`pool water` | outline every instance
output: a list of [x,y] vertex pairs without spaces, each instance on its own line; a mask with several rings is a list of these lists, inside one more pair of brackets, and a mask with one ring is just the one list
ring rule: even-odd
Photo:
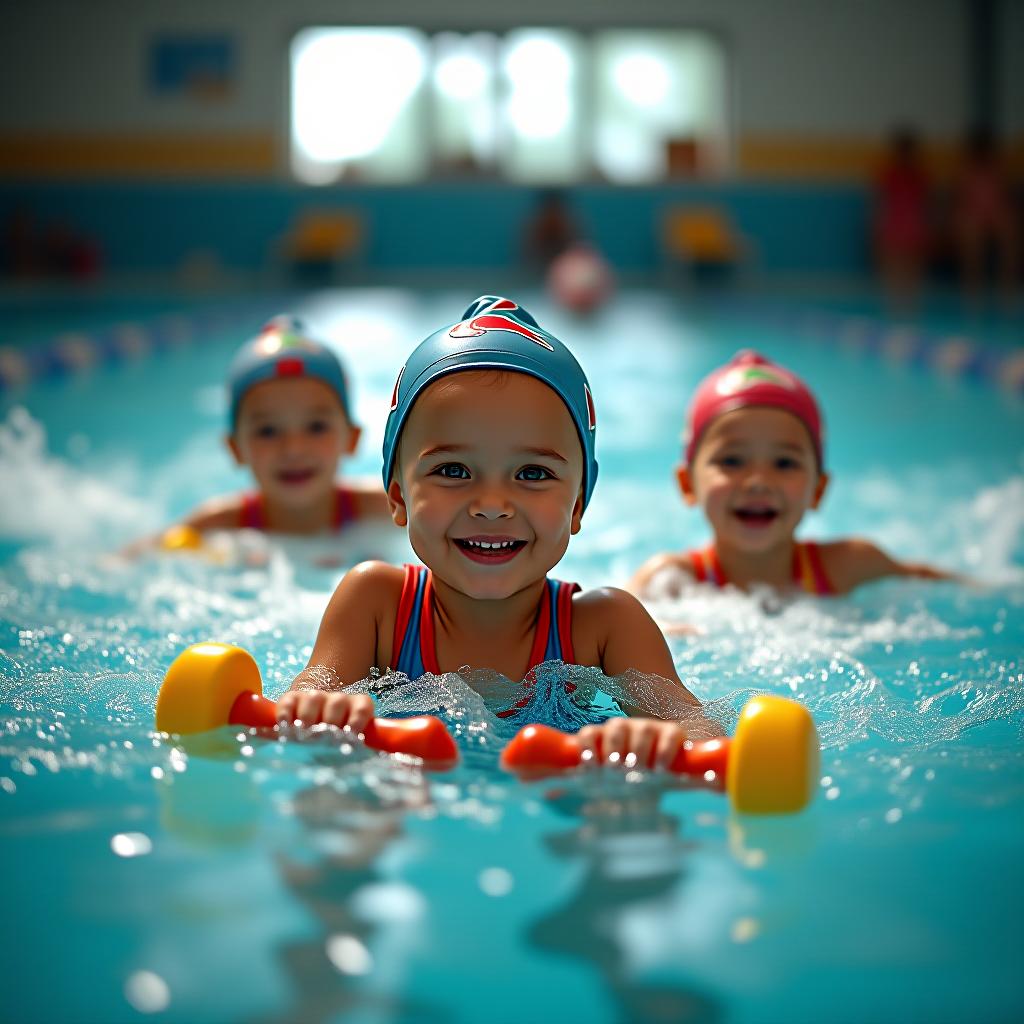
[[[886,581],[833,601],[692,590],[651,607],[662,621],[695,627],[670,638],[679,673],[729,728],[752,693],[775,692],[808,705],[822,734],[822,779],[815,803],[801,815],[761,819],[733,816],[722,796],[615,771],[525,786],[498,771],[497,754],[512,728],[481,697],[488,679],[447,676],[389,696],[385,710],[437,710],[452,726],[465,756],[458,769],[439,776],[365,752],[328,729],[267,740],[231,730],[182,746],[152,733],[154,700],[164,671],[183,647],[210,638],[252,650],[275,697],[306,662],[324,605],[344,566],[366,557],[410,558],[404,538],[388,527],[360,527],[337,544],[224,538],[216,560],[153,555],[130,563],[112,556],[121,545],[178,517],[207,496],[246,485],[223,449],[223,368],[254,323],[243,314],[213,343],[43,383],[0,399],[0,842],[6,947],[2,1020],[337,1021],[1008,1021],[1024,1014],[1019,971],[1024,782],[1024,403],[976,380],[947,378],[823,340],[656,293],[630,292],[589,321],[575,321],[536,294],[522,301],[575,351],[589,373],[597,405],[601,476],[592,505],[557,574],[586,586],[623,582],[649,554],[706,540],[700,516],[682,506],[672,482],[685,399],[701,376],[741,347],[755,346],[797,370],[817,388],[827,416],[831,489],[804,536],[867,535],[896,554],[962,571],[980,586]],[[471,295],[352,289],[307,297],[292,308],[344,346],[365,438],[347,473],[375,476],[390,390],[402,358],[427,331],[457,316]],[[574,713],[556,691],[536,713],[555,720]]]

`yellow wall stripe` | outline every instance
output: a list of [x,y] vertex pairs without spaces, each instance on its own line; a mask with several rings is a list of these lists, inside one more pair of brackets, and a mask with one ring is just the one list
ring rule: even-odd
[[201,135],[20,136],[0,136],[0,175],[71,177],[125,174],[147,177],[165,174],[206,176],[231,175],[272,176],[278,165],[276,141],[269,135]]
[[[278,140],[272,135],[251,134],[245,135],[132,135],[82,136],[0,136],[0,176],[72,178],[87,176],[131,175],[140,177],[179,176],[247,176],[267,178],[279,176],[281,164]],[[743,179],[776,179],[814,181],[863,181],[874,176],[885,155],[885,140],[767,136],[744,136],[737,143],[737,171]],[[957,142],[927,142],[925,160],[933,172],[942,179],[953,173],[959,160]],[[1018,174],[1024,174],[1024,135],[1009,141],[1006,150],[1009,166]]]

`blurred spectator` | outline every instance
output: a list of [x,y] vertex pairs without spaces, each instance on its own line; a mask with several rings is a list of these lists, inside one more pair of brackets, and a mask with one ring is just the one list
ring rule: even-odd
[[548,189],[539,193],[535,210],[525,226],[523,243],[525,260],[530,269],[539,274],[545,273],[553,260],[579,239],[579,230],[566,205],[564,193],[557,189]]
[[1013,188],[992,133],[987,128],[975,128],[967,137],[961,164],[953,189],[952,226],[962,283],[968,296],[978,294],[990,262],[994,261],[996,275],[1008,296],[1019,284],[1020,250],[1020,228]]
[[36,222],[32,209],[22,205],[13,209],[7,219],[4,232],[4,251],[3,268],[5,273],[11,277],[22,278],[34,276],[39,272],[40,257]]
[[932,245],[931,212],[931,185],[920,155],[920,146],[916,135],[910,128],[900,128],[891,135],[887,156],[876,179],[873,218],[873,238],[875,258],[886,292],[894,303],[903,306],[913,303],[918,296],[927,267]]
[[3,271],[15,278],[69,278],[80,281],[94,278],[101,270],[101,252],[96,240],[78,230],[66,221],[60,219],[50,222],[41,228],[34,213],[29,207],[19,206],[12,211],[4,227],[3,246],[4,252]]

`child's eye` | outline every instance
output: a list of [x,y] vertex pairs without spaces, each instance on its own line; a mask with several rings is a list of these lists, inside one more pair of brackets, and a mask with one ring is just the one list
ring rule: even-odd
[[801,468],[801,464],[799,460],[789,457],[781,457],[776,460],[776,467],[781,470],[788,470]]
[[470,475],[469,471],[464,465],[457,463],[446,463],[437,467],[432,473],[447,479],[469,479]]
[[532,465],[522,468],[516,475],[516,479],[531,482],[539,482],[556,478],[554,474],[549,470],[541,466]]
[[736,455],[724,455],[719,457],[714,461],[719,465],[726,468],[739,468],[742,464],[742,460],[740,456]]
[[318,420],[310,423],[307,428],[310,434],[322,434],[328,431],[329,424],[324,420]]
[[268,439],[277,436],[277,429],[275,426],[268,424],[264,424],[256,429],[255,434],[257,438]]

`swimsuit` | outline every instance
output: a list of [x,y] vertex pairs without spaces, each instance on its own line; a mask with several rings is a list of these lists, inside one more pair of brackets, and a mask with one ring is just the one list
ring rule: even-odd
[[[392,653],[395,670],[415,679],[427,673],[442,674],[436,656],[434,625],[434,605],[432,572],[424,566],[406,565],[404,582],[396,619]],[[529,677],[533,669],[544,662],[555,660],[568,664],[576,664],[571,638],[572,595],[580,589],[578,584],[547,579],[539,607],[535,633],[526,674],[527,695],[510,708],[498,713],[498,717],[508,717],[529,703],[535,683]],[[567,683],[565,692],[572,693],[576,684]]]
[[[818,544],[812,542],[796,542],[794,548],[792,581],[808,593],[820,596],[836,593],[825,572]],[[691,564],[693,574],[698,583],[708,582],[722,588],[729,582],[724,573],[720,564],[714,544],[704,549],[695,549],[685,553]]]
[[[337,532],[358,518],[352,493],[339,484],[335,484],[335,506],[331,526],[332,531]],[[267,528],[264,514],[262,497],[257,491],[243,494],[242,501],[240,527],[265,531]]]

